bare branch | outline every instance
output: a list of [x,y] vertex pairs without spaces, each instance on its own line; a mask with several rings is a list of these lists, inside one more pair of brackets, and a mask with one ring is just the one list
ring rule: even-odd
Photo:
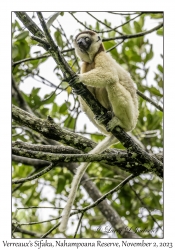
[[52,55],[41,55],[43,56],[38,56],[34,58],[26,58],[19,61],[13,62],[12,65],[13,67],[18,65],[22,63],[26,63],[25,62],[37,60],[50,57]]
[[34,21],[28,16],[26,12],[19,12],[15,11],[16,16],[21,20],[22,20],[22,21],[25,26],[33,35],[42,38],[40,39],[44,39],[45,38],[44,34],[40,28],[34,23],[36,22],[32,22]]
[[163,23],[160,24],[152,29],[150,30],[134,34],[127,35],[123,35],[121,36],[110,38],[105,38],[103,39],[104,43],[105,41],[109,41],[118,39],[122,39],[127,40],[125,39],[135,38],[146,35],[152,33],[152,32],[157,30],[162,27],[163,27]]
[[[74,133],[64,129],[61,129],[57,124],[53,123],[52,123],[48,120],[43,120],[32,115],[12,105],[12,116],[16,121],[17,122],[29,127],[42,134],[48,138],[56,140],[60,140],[63,143],[68,144],[71,146],[78,146],[84,148],[83,152],[84,151],[86,152],[90,150],[87,143],[83,143],[83,141],[85,142],[84,138],[80,136],[77,138]],[[138,165],[142,164],[148,171],[156,173],[158,176],[162,177],[163,173],[163,164],[156,158],[150,155],[136,144],[130,136],[119,127],[118,129],[114,130],[113,134],[117,133],[117,135],[125,145],[126,142],[128,148],[133,148],[136,153],[132,153],[132,151],[130,152],[131,156],[131,157],[135,163],[135,167],[138,164]],[[125,143],[123,139],[123,137],[126,141]],[[91,147],[92,143],[88,145]],[[78,142],[80,142],[79,146]],[[136,162],[138,161],[140,164]]]
[[158,109],[163,112],[163,108],[154,101],[148,97],[143,94],[143,93],[138,90],[137,89],[137,94],[150,103]]
[[43,170],[33,175],[26,178],[21,178],[20,180],[12,181],[12,184],[15,184],[22,183],[36,179],[48,172],[55,167],[55,165],[51,163],[50,165]]
[[26,149],[34,151],[47,152],[53,153],[68,154],[79,154],[83,152],[81,151],[68,146],[54,145],[45,145],[33,144],[27,143],[20,141],[15,141],[17,142],[12,142],[12,147],[20,148],[25,149]]

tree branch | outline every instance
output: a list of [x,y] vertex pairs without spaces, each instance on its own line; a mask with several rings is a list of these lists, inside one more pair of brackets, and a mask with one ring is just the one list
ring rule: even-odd
[[[61,129],[59,125],[52,123],[48,120],[44,120],[30,114],[18,108],[13,105],[12,108],[12,116],[15,121],[32,129],[42,134],[47,138],[57,140],[64,144],[67,144],[80,150],[84,152],[88,152],[94,148],[96,144],[85,138],[79,135],[80,136],[78,136],[72,132],[69,131],[64,129]],[[129,170],[133,172],[131,173],[138,174],[142,172],[142,171],[145,172],[150,171],[152,172],[156,172],[160,171],[158,175],[162,175],[163,171],[163,168],[161,167],[162,163],[160,164],[160,168],[156,169],[156,168],[152,170],[152,168],[149,169],[146,163],[143,158],[141,162],[137,160],[137,155],[134,155],[129,152],[129,159],[127,156],[126,151],[121,154],[125,154],[122,159],[121,161],[120,159],[121,157],[117,158],[119,159],[118,163],[120,168],[121,168],[128,171]],[[155,157],[146,153],[145,157],[149,156],[151,159],[155,159],[159,162]],[[109,156],[110,150],[107,150],[103,153],[107,153]],[[145,153],[142,149],[135,144],[137,147]],[[131,161],[131,163],[126,165],[126,162],[128,162]],[[63,160],[63,158],[59,158],[59,160]],[[17,154],[17,149],[15,150],[16,154]],[[76,157],[74,161],[77,161]],[[124,157],[126,161],[123,160]],[[116,155],[113,156],[117,157]],[[37,159],[36,155],[35,156]]]
[[158,109],[163,112],[163,108],[154,101],[148,97],[143,94],[143,93],[138,90],[137,89],[137,94],[145,100],[152,104],[154,106]]
[[13,13],[15,13],[17,17],[21,20],[24,25],[33,35],[42,38],[40,39],[45,39],[44,33],[43,32],[27,14],[26,12],[20,12],[16,11]]
[[41,238],[41,235],[37,233],[23,229],[17,225],[16,226],[13,222],[12,227],[12,231],[13,229],[12,233],[18,232],[22,234],[24,234],[37,238]]
[[48,166],[48,162],[46,161],[35,159],[24,157],[19,156],[15,155],[12,155],[12,161],[19,163],[21,163],[27,165],[33,166],[35,168],[41,168],[47,166]]
[[[138,168],[138,163],[136,163],[133,159],[126,156],[123,156],[123,154],[95,154],[59,154],[49,153],[38,151],[34,151],[21,148],[16,148],[12,147],[12,152],[14,155],[36,159],[47,161],[54,163],[55,165],[59,163],[60,162],[66,162],[64,163],[73,162],[92,162],[97,161],[95,162],[100,162],[112,165],[116,165],[127,171],[132,172],[130,173],[136,172],[136,169],[139,168],[139,170],[145,171],[147,170],[140,166]],[[135,165],[137,167],[134,169]]]
[[15,141],[17,142],[12,142],[12,147],[20,148],[25,149],[31,150],[33,151],[48,152],[52,153],[69,154],[80,154],[83,152],[80,150],[78,150],[68,146],[54,145],[47,145],[31,144],[20,141]]
[[12,65],[13,67],[18,65],[22,63],[26,63],[25,62],[37,60],[50,57],[52,55],[41,55],[43,56],[38,56],[34,58],[26,58],[12,63]]
[[22,183],[36,179],[48,172],[55,167],[55,165],[51,163],[49,166],[37,173],[31,176],[24,178],[19,179],[21,180],[12,181],[12,184],[17,184]]
[[134,34],[125,35],[109,38],[104,38],[103,41],[106,42],[104,41],[109,41],[119,39],[124,39],[124,40],[126,39],[135,38],[146,35],[152,33],[152,32],[157,30],[162,27],[163,27],[163,23],[160,23],[159,25],[155,27],[150,30],[142,32],[141,32]]

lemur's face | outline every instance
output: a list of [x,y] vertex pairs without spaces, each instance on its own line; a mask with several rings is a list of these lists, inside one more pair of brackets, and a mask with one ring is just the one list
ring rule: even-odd
[[87,51],[89,48],[92,42],[91,38],[87,36],[85,36],[78,38],[77,41],[76,41],[78,45],[82,52],[83,49],[83,51]]
[[94,59],[94,57],[97,53],[99,50],[100,46],[102,46],[102,42],[101,39],[95,32],[91,31],[86,31],[79,33],[75,38],[75,39],[73,43],[75,48],[75,51],[77,55],[81,60],[85,62],[92,63]]
[[77,35],[74,41],[74,45],[76,48],[76,44],[77,45],[81,52],[88,52],[94,45],[97,46],[99,44],[101,44],[101,39],[95,32],[91,31],[86,31],[88,32],[82,32]]

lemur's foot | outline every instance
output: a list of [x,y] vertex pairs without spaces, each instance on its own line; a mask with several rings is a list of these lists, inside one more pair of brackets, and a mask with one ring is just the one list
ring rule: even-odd
[[69,85],[72,87],[74,87],[74,85],[80,82],[79,77],[78,75],[74,75],[69,82]]
[[108,123],[106,127],[106,129],[109,133],[110,132],[115,128],[115,126],[119,125],[119,120],[115,115]]
[[98,124],[99,124],[103,123],[106,119],[107,118],[103,115],[95,115],[94,118]]
[[80,89],[76,90],[78,89],[73,89],[73,93],[77,94],[78,95],[84,94],[86,91],[83,87],[83,90],[82,88]]

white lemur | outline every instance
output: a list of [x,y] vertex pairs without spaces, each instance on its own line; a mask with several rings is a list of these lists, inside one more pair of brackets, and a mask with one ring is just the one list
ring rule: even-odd
[[[136,125],[138,116],[138,101],[135,87],[129,73],[124,69],[112,58],[110,54],[105,52],[101,39],[94,31],[85,31],[80,33],[75,37],[74,44],[76,54],[83,62],[81,69],[81,74],[78,74],[76,80],[76,85],[80,82],[84,83],[97,100],[109,111],[111,111],[114,115],[114,116],[107,126],[112,128],[118,125],[126,131],[132,131]],[[82,163],[78,168],[73,180],[66,207],[64,208],[62,220],[58,230],[64,231],[66,228],[71,209],[76,195],[77,189],[81,179],[89,164],[90,163]],[[94,148],[89,154],[101,153],[111,145],[118,141],[112,134],[106,131],[105,127],[98,123],[89,107],[81,97],[79,97],[79,102],[80,100],[82,110],[86,113],[89,118],[101,132],[108,136]]]

